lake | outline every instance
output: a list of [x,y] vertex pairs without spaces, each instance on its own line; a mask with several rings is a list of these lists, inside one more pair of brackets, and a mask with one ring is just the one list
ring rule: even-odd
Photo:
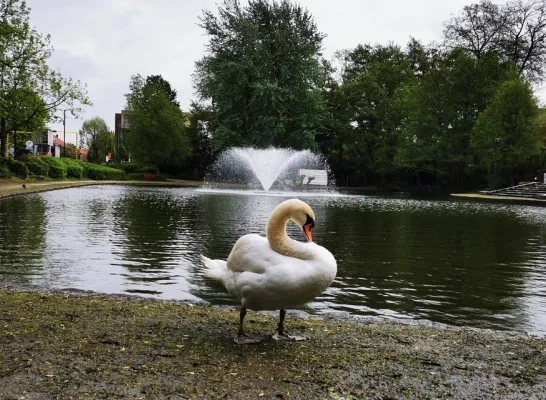
[[[338,262],[338,274],[335,282],[322,296],[301,309],[309,313],[372,316],[418,321],[431,321],[454,325],[517,331],[546,336],[546,208],[516,205],[443,200],[420,200],[407,197],[362,195],[316,196],[300,196],[312,206],[317,216],[313,240],[331,250]],[[220,305],[236,305],[235,301],[217,284],[204,277],[199,255],[225,259],[237,238],[247,233],[264,233],[267,218],[272,209],[287,197],[252,193],[218,192],[198,189],[102,185],[32,194],[0,201],[0,281],[43,286],[47,288],[75,288],[107,293],[134,294],[159,298],[209,302]],[[300,229],[292,225],[288,232],[294,239],[305,240]]]

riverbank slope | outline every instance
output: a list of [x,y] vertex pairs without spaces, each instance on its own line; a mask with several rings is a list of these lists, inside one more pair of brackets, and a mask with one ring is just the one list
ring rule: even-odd
[[141,181],[123,180],[117,181],[107,180],[103,181],[89,180],[68,180],[60,181],[32,182],[14,179],[12,180],[0,180],[0,199],[24,194],[77,187],[96,185],[138,185],[164,187],[197,187],[202,186],[202,182],[197,181],[179,180],[155,181]]
[[[380,322],[354,323],[339,320],[301,319],[288,314],[286,328],[289,332],[307,335],[311,339],[304,342],[277,342],[270,340],[258,345],[239,346],[231,342],[238,323],[238,311],[124,296],[106,296],[88,293],[64,291],[51,292],[0,285],[0,347],[0,399],[121,398],[187,399],[208,398],[243,399],[347,399],[450,398],[533,399],[546,398],[546,340],[523,336],[455,328],[445,329]],[[250,312],[245,320],[250,333],[271,334],[276,325],[276,317]]]

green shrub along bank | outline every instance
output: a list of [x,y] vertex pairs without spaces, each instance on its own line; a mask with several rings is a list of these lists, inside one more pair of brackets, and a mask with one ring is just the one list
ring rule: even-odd
[[57,158],[50,156],[41,156],[25,155],[19,160],[15,160],[10,157],[4,158],[0,158],[0,179],[14,177],[25,179],[29,177],[49,178],[54,180],[73,179],[110,180],[122,180],[127,179],[127,175],[124,170],[67,158]]
[[121,180],[126,179],[126,173],[122,170],[117,169],[100,165],[88,163],[86,166],[87,168],[87,178],[95,180]]
[[60,160],[62,159],[49,156],[40,157],[43,161],[47,163],[50,167],[48,177],[58,180],[65,179],[67,176],[67,168],[65,163]]
[[110,164],[110,167],[122,170],[127,174],[142,174],[147,173],[158,174],[159,172],[157,167],[138,163],[117,163],[115,164]]
[[64,163],[65,167],[66,165],[67,177],[72,178],[80,179],[87,175],[84,173],[86,172],[86,168],[84,167],[84,163],[81,162],[73,159],[63,158],[59,159]]
[[144,180],[163,181],[167,181],[168,179],[166,176],[162,175],[156,175],[154,174],[152,178],[145,176],[148,174],[146,173],[134,172],[136,173],[128,173],[126,177],[130,180]]
[[15,160],[11,158],[0,158],[0,178],[8,178],[13,175],[26,179],[29,175],[29,170],[27,166],[22,162]]

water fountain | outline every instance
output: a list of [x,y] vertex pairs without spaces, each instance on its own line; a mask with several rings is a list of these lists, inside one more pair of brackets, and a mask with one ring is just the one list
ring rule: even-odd
[[334,186],[334,180],[329,166],[324,156],[307,150],[297,150],[272,147],[265,149],[235,147],[227,150],[220,154],[216,161],[211,167],[205,178],[205,185],[210,188],[227,187],[247,188],[268,192],[273,189],[278,190],[304,190],[313,189],[332,190]]

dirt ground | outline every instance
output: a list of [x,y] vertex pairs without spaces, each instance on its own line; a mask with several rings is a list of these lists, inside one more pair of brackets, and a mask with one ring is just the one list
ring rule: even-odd
[[[110,296],[70,291],[49,291],[0,284],[0,399],[11,399],[287,399],[546,399],[546,340],[519,335],[455,328],[444,329],[379,322],[358,323],[334,319],[300,318],[287,313],[286,329],[291,333],[307,335],[310,339],[303,342],[277,342],[270,339],[260,344],[240,346],[232,342],[238,320],[238,310],[124,296]],[[249,311],[246,324],[251,334],[272,334],[276,325],[276,317]]]

